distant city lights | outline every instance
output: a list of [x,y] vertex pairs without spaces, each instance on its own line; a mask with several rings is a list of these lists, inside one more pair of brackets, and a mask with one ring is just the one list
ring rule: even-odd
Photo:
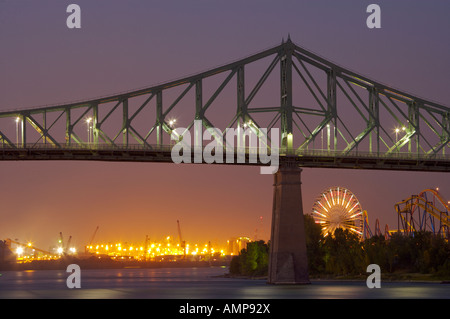
[[52,249],[53,253],[41,250],[34,247],[32,241],[25,244],[10,240],[9,246],[12,243],[18,245],[15,249],[16,258],[17,262],[21,263],[30,262],[34,260],[56,260],[68,255],[76,256],[80,258],[93,256],[106,257],[116,260],[160,261],[174,261],[183,259],[192,260],[200,260],[212,258],[219,258],[225,256],[230,256],[239,254],[241,250],[246,248],[247,243],[251,241],[249,237],[239,237],[231,239],[221,246],[208,242],[203,244],[180,242],[175,240],[170,236],[166,236],[163,240],[156,242],[147,241],[144,243],[124,243],[120,242],[112,243],[100,243],[90,244],[84,247],[84,253],[79,253],[75,247],[71,247],[63,248],[62,240],[58,239],[56,246]]

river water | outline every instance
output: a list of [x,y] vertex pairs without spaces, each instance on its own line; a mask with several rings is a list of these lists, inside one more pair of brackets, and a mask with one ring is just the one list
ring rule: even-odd
[[437,282],[381,282],[381,288],[369,289],[364,281],[316,281],[312,280],[310,285],[291,286],[281,285],[268,285],[265,280],[256,280],[229,278],[223,277],[229,270],[223,267],[201,267],[197,268],[107,269],[93,269],[81,270],[80,283],[81,287],[69,289],[66,282],[70,273],[63,270],[2,271],[0,277],[0,299],[159,299],[300,299],[442,299],[450,299],[450,284],[444,284]]

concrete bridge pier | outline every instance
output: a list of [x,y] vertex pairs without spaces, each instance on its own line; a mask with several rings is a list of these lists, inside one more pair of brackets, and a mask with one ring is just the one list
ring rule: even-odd
[[301,191],[301,173],[302,169],[294,162],[281,162],[278,172],[274,176],[274,188],[271,237],[269,263],[268,284],[309,284],[307,261],[306,244]]

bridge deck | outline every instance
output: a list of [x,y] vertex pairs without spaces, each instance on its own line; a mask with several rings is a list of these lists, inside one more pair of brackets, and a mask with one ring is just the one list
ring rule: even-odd
[[[435,155],[403,153],[395,153],[379,155],[374,153],[360,152],[345,153],[341,151],[313,150],[308,150],[297,152],[293,155],[288,155],[281,149],[277,158],[280,164],[286,161],[295,161],[300,167],[319,168],[377,169],[387,170],[418,171],[450,172],[450,155]],[[130,162],[150,162],[173,163],[171,145],[152,145],[151,147],[138,145],[121,146],[97,145],[88,145],[83,147],[79,145],[57,147],[41,144],[36,144],[22,148],[0,148],[0,160],[7,161],[16,161],[29,160],[38,161],[42,160],[107,161]],[[256,150],[247,148],[242,151],[244,155],[244,160],[240,162],[238,158],[238,150],[234,148],[233,156],[228,158],[225,149],[220,160],[213,162],[213,164],[263,166],[275,165],[274,160],[264,163],[258,158]],[[203,154],[203,150],[199,151],[191,150],[191,163],[206,164],[204,159],[199,163],[194,161],[195,155]],[[251,160],[251,153],[256,160]]]

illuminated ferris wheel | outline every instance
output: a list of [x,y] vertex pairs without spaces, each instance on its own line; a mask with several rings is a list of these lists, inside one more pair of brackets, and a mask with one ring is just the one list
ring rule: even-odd
[[349,190],[343,187],[331,187],[320,194],[315,201],[312,210],[315,222],[322,226],[322,234],[326,236],[330,233],[332,236],[337,228],[347,229],[350,231],[355,233],[359,236],[363,236],[363,212],[360,203],[354,194]]

